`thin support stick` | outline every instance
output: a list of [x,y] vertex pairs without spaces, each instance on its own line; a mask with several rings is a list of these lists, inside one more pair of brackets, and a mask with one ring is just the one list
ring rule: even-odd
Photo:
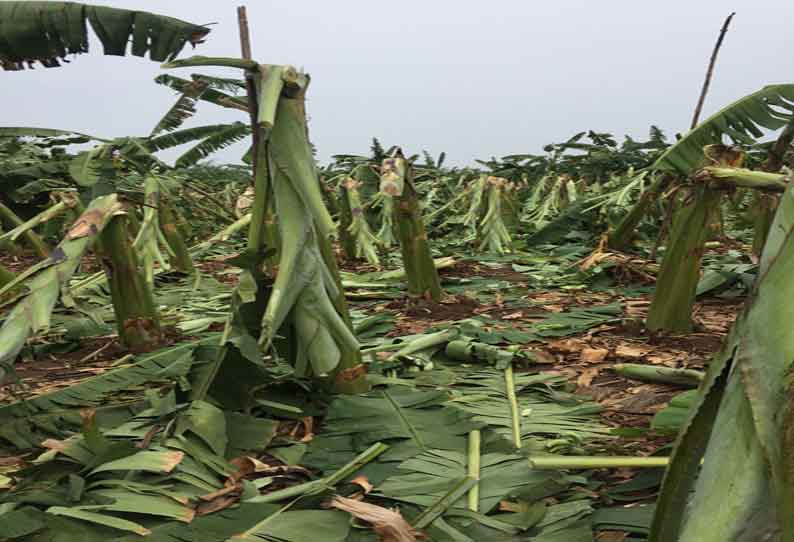
[[237,9],[241,47],[242,58],[248,60],[252,60],[252,55],[250,39],[250,33],[248,23],[246,7],[240,5]]
[[702,88],[700,96],[695,109],[690,129],[693,129],[697,126],[702,109],[711,81],[718,54],[731,21],[735,14],[733,11],[726,19],[722,27],[711,56]]
[[[248,101],[248,107],[252,132],[252,149],[251,153],[252,167],[252,177],[256,179],[258,145],[259,143],[259,131],[257,128],[257,116],[258,106],[257,93],[253,75],[250,70],[246,70],[245,78]],[[252,60],[252,54],[249,28],[246,7],[240,5],[237,9],[242,58],[248,60]]]

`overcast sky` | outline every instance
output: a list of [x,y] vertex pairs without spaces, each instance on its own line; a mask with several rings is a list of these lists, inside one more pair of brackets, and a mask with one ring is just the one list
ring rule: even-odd
[[[732,10],[738,11],[721,52],[703,117],[768,83],[794,82],[794,32],[794,2],[775,1],[735,2],[680,0],[661,2],[571,0],[561,1],[404,0],[396,3],[358,0],[288,1],[248,1],[254,58],[264,63],[284,63],[302,67],[313,76],[308,105],[311,135],[323,162],[336,153],[366,153],[373,135],[386,144],[401,144],[408,153],[446,151],[451,162],[462,165],[492,156],[541,151],[542,146],[587,129],[644,137],[650,124],[660,125],[670,136],[688,127],[709,56],[723,19]],[[80,56],[63,68],[1,73],[0,124],[64,128],[103,136],[146,135],[175,99],[172,91],[151,82],[162,70],[148,59],[103,57],[98,40],[92,40],[92,54]],[[214,23],[209,39],[195,51],[208,56],[239,56],[235,7],[243,1],[105,0],[102,5],[152,11],[201,24]],[[245,118],[206,103],[199,110],[197,125]],[[224,161],[236,161],[243,151],[239,147],[218,157]],[[175,74],[187,76],[190,70],[175,70]]]

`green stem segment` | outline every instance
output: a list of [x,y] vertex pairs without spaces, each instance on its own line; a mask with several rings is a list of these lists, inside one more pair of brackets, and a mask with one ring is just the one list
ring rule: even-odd
[[481,460],[481,434],[480,430],[474,430],[469,433],[468,448],[468,477],[478,481],[478,484],[473,486],[468,493],[468,509],[476,513],[479,508],[479,487]]
[[204,67],[204,66],[237,68],[247,70],[254,70],[258,68],[258,64],[254,60],[247,59],[224,57],[210,57],[198,55],[184,59],[180,59],[165,63],[161,67],[164,69],[168,69],[188,67]]
[[756,171],[743,168],[712,166],[706,166],[699,172],[698,177],[734,186],[750,188],[775,192],[783,192],[788,185],[788,177],[782,174],[760,171]]
[[673,181],[675,177],[670,174],[664,174],[655,181],[649,189],[645,191],[626,217],[621,222],[608,238],[608,246],[615,250],[623,250],[629,246],[639,224],[648,211],[658,198],[669,186]]
[[515,382],[512,364],[506,367],[504,372],[505,378],[506,393],[510,407],[511,419],[511,427],[514,444],[517,449],[521,449],[522,445],[521,430],[521,415],[517,399],[515,387]]
[[644,381],[685,386],[688,387],[697,387],[704,378],[704,372],[688,369],[671,368],[660,366],[653,366],[637,364],[615,364],[612,368],[616,373],[627,378]]
[[602,469],[625,468],[665,468],[669,463],[669,457],[642,457],[620,456],[607,457],[589,456],[530,456],[529,461],[530,469],[546,470],[569,469]]
[[[0,265],[0,288],[4,287],[7,284],[11,282],[16,279],[16,274],[11,271],[1,264]],[[0,297],[0,302],[2,299]]]
[[476,479],[467,476],[462,478],[444,495],[419,515],[413,522],[413,526],[417,529],[423,529],[429,526],[457,501],[470,490],[477,486],[478,482]]
[[[23,234],[27,242],[30,246],[37,254],[40,258],[47,258],[50,252],[49,248],[39,235],[35,233],[32,229],[25,229]],[[4,204],[0,203],[0,220],[10,227],[15,228],[24,227],[24,221],[12,210]]]
[[375,459],[389,448],[386,444],[378,442],[371,446],[337,471],[323,478],[301,484],[249,499],[244,502],[259,503],[276,502],[285,499],[298,497],[324,491],[349,478],[364,466]]

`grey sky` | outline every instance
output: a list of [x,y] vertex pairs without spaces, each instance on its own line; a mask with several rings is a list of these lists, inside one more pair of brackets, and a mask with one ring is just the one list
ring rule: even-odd
[[[540,151],[542,146],[587,129],[644,137],[653,122],[670,134],[687,129],[712,46],[723,19],[732,9],[738,11],[725,42],[703,116],[766,84],[794,81],[793,3],[780,0],[733,3],[697,0],[660,2],[569,0],[564,2],[404,0],[398,3],[344,0],[274,2],[247,0],[255,59],[269,63],[290,63],[313,75],[308,104],[311,134],[323,162],[334,153],[366,153],[372,135],[386,144],[400,144],[410,153],[425,149],[434,154],[446,151],[451,162],[468,165],[476,158]],[[122,59],[89,53],[60,69],[1,73],[0,124],[65,128],[106,136],[146,134],[175,99],[172,91],[150,82],[161,71],[157,63],[132,57]],[[239,56],[235,7],[244,1],[106,0],[100,4],[157,12],[197,23],[218,23],[197,53],[212,56]],[[199,109],[196,125],[245,118],[206,104]],[[239,147],[219,158],[235,162],[243,151]],[[101,45],[94,39],[92,53],[100,53]]]

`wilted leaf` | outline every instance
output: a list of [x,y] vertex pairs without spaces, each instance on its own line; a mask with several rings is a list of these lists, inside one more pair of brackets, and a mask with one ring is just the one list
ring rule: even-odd
[[580,358],[582,362],[587,363],[599,363],[603,361],[609,353],[609,349],[588,348],[584,348],[581,352]]
[[330,503],[331,507],[348,512],[355,517],[371,524],[373,529],[379,536],[381,542],[415,542],[426,537],[423,533],[414,529],[402,516],[398,511],[385,508],[376,505],[338,496],[334,496]]

